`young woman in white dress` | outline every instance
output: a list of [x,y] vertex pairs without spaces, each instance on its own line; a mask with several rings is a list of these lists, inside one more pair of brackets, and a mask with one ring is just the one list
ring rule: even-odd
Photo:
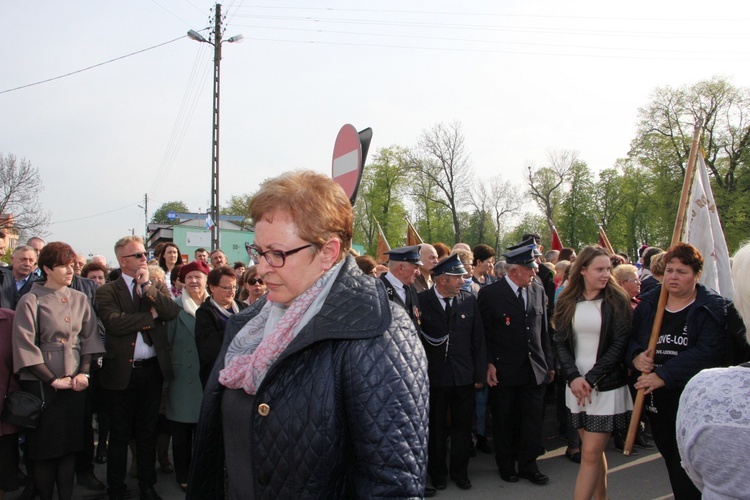
[[572,426],[578,429],[582,441],[581,462],[574,492],[574,499],[607,499],[607,464],[604,450],[613,430],[627,428],[632,410],[632,400],[627,387],[626,370],[622,360],[629,338],[631,323],[631,308],[628,294],[611,278],[611,263],[608,251],[598,246],[588,246],[581,251],[571,268],[569,282],[558,298],[554,314],[555,344],[563,374],[567,382],[566,403],[569,409]]

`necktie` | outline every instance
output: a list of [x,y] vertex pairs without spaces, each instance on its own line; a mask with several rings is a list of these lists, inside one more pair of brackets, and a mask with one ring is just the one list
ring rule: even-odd
[[523,288],[519,287],[518,290],[518,299],[521,306],[524,311],[526,309],[524,300],[523,295]]
[[445,303],[445,313],[447,318],[450,318],[452,308],[451,305],[451,298],[447,297],[444,297],[443,299]]
[[[137,280],[133,280],[132,298],[137,311],[140,312],[141,306],[141,297],[140,290],[136,281]],[[149,346],[153,345],[152,339],[149,333],[145,331],[141,331],[142,337],[145,343]]]

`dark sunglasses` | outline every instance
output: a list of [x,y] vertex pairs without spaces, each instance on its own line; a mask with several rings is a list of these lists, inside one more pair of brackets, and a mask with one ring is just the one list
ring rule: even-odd
[[246,281],[251,285],[255,285],[256,283],[262,285],[264,284],[263,280],[259,278],[258,279],[254,278],[250,278]]
[[125,255],[121,257],[133,257],[137,259],[140,259],[148,256],[147,255],[146,253],[134,253],[136,254]]

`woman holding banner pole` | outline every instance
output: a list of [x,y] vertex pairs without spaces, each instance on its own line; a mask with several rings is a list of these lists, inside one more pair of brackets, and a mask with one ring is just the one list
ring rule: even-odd
[[[696,248],[686,243],[676,243],[665,255],[666,268],[662,285],[643,297],[634,313],[632,337],[626,358],[641,374],[634,388],[644,391],[646,412],[651,423],[655,444],[665,460],[675,499],[701,499],[700,491],[695,487],[682,467],[676,441],[675,422],[680,396],[687,382],[702,369],[720,366],[724,358],[727,301],[711,290],[698,283],[703,264],[703,258]],[[667,288],[668,296],[656,348],[649,349],[648,344],[662,286]]]

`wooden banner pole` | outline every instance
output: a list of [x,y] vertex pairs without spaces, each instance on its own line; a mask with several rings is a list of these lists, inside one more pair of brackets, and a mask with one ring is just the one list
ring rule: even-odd
[[[688,200],[692,183],[694,170],[697,159],[700,138],[703,126],[703,119],[701,116],[696,123],[691,147],[680,199],[677,216],[672,237],[671,247],[680,242]],[[623,454],[627,456],[631,454],[633,446],[640,423],[640,419],[644,404],[645,395],[643,388],[637,392],[628,432],[623,449]],[[654,351],[657,344],[668,296],[666,288],[662,286],[648,345],[648,349]]]

